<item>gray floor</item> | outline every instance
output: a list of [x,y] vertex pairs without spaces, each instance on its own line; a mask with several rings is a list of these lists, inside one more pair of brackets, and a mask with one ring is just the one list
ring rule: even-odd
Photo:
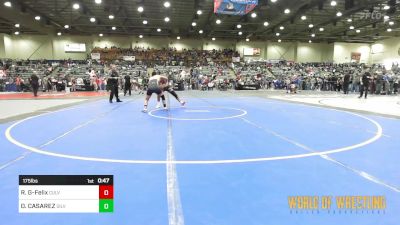
[[[281,90],[236,91],[234,90],[222,91],[215,91],[189,91],[177,92],[181,97],[189,99],[188,106],[190,106],[190,98],[236,97],[256,97],[269,98],[279,100],[295,102],[303,104],[308,104],[320,106],[374,114],[392,117],[400,119],[400,96],[384,96],[370,95],[368,99],[358,99],[356,93],[345,95],[340,93],[332,92],[303,91],[296,94],[288,94]],[[67,107],[73,105],[88,101],[98,100],[99,98],[84,99],[81,98],[77,99],[62,99],[40,100],[0,100],[0,123],[16,120],[29,116],[43,113]],[[139,95],[135,94],[131,97],[125,97],[121,96],[122,99],[133,98],[144,98],[144,95]],[[107,101],[106,96],[103,101]]]

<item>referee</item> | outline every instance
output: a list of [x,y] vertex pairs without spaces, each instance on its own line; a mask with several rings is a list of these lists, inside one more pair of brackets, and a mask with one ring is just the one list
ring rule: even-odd
[[360,90],[360,94],[359,98],[363,98],[362,97],[365,92],[365,99],[367,99],[368,91],[369,86],[370,82],[371,75],[370,75],[369,71],[366,71],[360,79],[361,85]]
[[39,77],[34,73],[33,73],[30,78],[30,81],[32,88],[34,96],[35,97],[39,96],[37,95],[39,87]]
[[117,102],[123,102],[119,99],[118,92],[118,79],[119,77],[115,67],[115,65],[113,65],[109,74],[108,82],[110,90],[110,94],[109,101],[111,103],[113,102],[113,98],[115,95]]

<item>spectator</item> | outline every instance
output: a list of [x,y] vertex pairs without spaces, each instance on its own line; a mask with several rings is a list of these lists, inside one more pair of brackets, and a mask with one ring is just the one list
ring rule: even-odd
[[39,78],[35,73],[31,75],[30,79],[30,83],[33,91],[34,97],[35,97],[39,96],[37,95],[39,86]]

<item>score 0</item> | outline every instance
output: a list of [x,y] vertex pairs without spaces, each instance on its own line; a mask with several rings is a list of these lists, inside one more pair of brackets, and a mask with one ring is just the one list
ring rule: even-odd
[[113,198],[113,186],[111,185],[100,185],[99,188],[99,212],[113,212],[114,205]]

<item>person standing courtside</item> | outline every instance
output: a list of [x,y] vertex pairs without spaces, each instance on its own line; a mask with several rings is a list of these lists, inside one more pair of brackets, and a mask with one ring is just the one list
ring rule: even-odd
[[114,65],[113,65],[109,74],[108,82],[110,90],[110,94],[109,101],[111,104],[114,96],[115,96],[118,103],[119,102],[123,102],[119,99],[118,92],[118,78],[119,78],[118,74]]
[[350,77],[349,71],[347,71],[343,79],[343,88],[344,94],[348,94],[349,91]]
[[365,91],[365,99],[367,99],[367,97],[369,86],[370,78],[371,76],[369,72],[367,71],[366,71],[361,78],[360,90],[360,94],[359,98],[363,98],[362,97]]
[[131,80],[130,75],[126,75],[124,78],[125,83],[124,86],[124,96],[126,96],[127,92],[129,92],[129,96],[131,96]]
[[36,74],[32,74],[30,78],[30,84],[31,84],[34,96],[35,97],[39,96],[37,94],[39,87],[39,79],[37,75]]

